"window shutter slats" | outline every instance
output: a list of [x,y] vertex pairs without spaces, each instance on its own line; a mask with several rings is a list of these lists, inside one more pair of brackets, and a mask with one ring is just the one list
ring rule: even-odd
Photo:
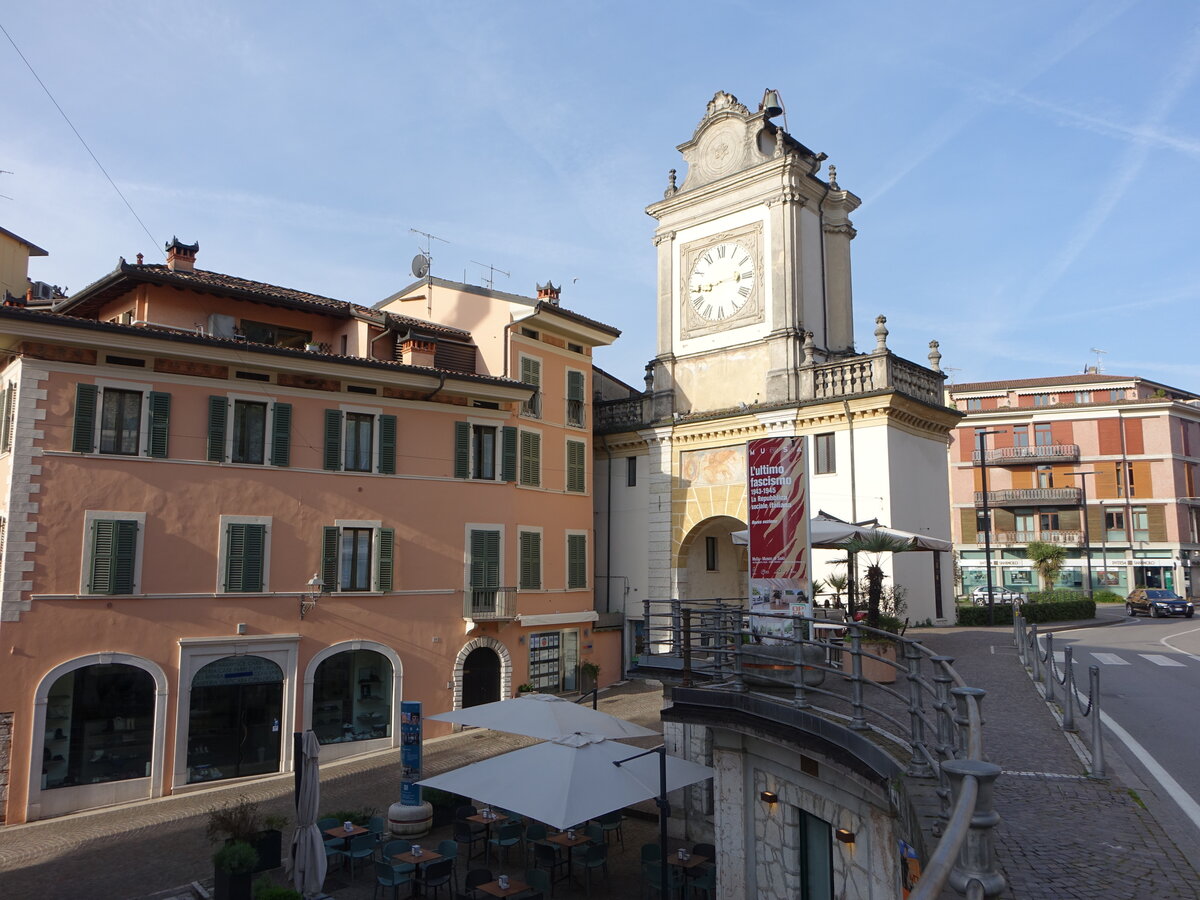
[[74,425],[72,444],[72,451],[79,453],[89,453],[94,451],[94,442],[96,407],[98,389],[94,384],[77,383]]
[[517,480],[517,428],[505,425],[502,429],[501,466],[501,479],[506,482],[513,482]]
[[382,592],[389,592],[393,590],[394,565],[394,529],[388,528],[379,528],[379,550],[377,558],[377,589]]
[[276,403],[273,407],[271,464],[280,467],[290,467],[290,442],[292,415],[292,405],[288,403]]
[[342,411],[329,409],[325,411],[324,460],[324,469],[331,471],[341,471]]
[[523,430],[520,434],[520,483],[524,485],[540,486],[540,434]]
[[335,526],[323,528],[321,579],[324,585],[324,589],[331,592],[339,589],[338,576],[338,556],[340,533],[340,528]]
[[225,590],[229,592],[254,592],[261,591],[263,587],[263,571],[265,559],[265,542],[266,526],[262,524],[242,523],[231,523],[228,527],[226,558],[226,579]]
[[470,478],[470,445],[471,431],[469,422],[454,422],[454,478]]
[[584,492],[586,488],[585,453],[586,446],[583,442],[575,441],[567,441],[567,480],[566,489],[570,492]]
[[584,373],[576,371],[569,371],[567,374],[567,381],[568,399],[570,400],[582,402],[584,398]]
[[472,589],[491,589],[499,587],[499,532],[488,530],[471,530],[471,561],[470,582]]
[[586,535],[574,534],[567,537],[568,558],[567,560],[568,566],[567,588],[572,589],[587,588],[586,547]]
[[225,452],[228,411],[228,402],[226,397],[213,395],[209,399],[207,447],[207,461],[220,462],[225,461]]
[[169,425],[171,402],[171,397],[169,393],[153,391],[148,395],[149,419],[149,436],[147,450],[147,455],[153,458],[167,458],[169,446]]
[[396,464],[397,417],[393,415],[380,415],[379,420],[379,456],[378,469],[381,474],[395,474]]
[[128,594],[133,592],[137,528],[137,522],[126,520],[94,520],[93,525],[93,536],[90,592],[100,594]]
[[16,384],[9,384],[5,388],[0,402],[3,406],[3,419],[2,432],[0,432],[0,452],[11,450],[14,425],[14,411],[16,395]]
[[522,532],[520,536],[520,588],[527,590],[536,590],[541,588],[541,534],[534,532]]

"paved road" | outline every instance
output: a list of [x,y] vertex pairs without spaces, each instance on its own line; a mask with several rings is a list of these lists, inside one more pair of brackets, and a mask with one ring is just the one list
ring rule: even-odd
[[1200,856],[1200,775],[1196,748],[1200,741],[1200,722],[1194,713],[1194,698],[1200,695],[1200,623],[1193,619],[1128,618],[1114,610],[1108,613],[1120,622],[1108,627],[1055,633],[1056,657],[1061,667],[1064,647],[1070,644],[1075,664],[1075,677],[1086,686],[1087,666],[1099,666],[1102,710],[1109,720],[1109,733],[1122,758],[1142,782],[1158,786],[1154,794],[1171,801],[1154,810],[1196,861]]

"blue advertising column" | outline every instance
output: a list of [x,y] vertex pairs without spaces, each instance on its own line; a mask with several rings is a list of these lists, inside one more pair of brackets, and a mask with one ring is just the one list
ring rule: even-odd
[[391,805],[388,813],[390,829],[393,835],[407,839],[426,835],[432,827],[432,805],[421,800],[421,789],[417,783],[422,778],[422,745],[423,723],[422,703],[418,701],[401,701],[401,768],[400,801]]

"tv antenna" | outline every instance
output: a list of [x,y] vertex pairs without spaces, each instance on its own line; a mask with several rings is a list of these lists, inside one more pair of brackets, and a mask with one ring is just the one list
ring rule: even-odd
[[1103,374],[1103,362],[1102,357],[1109,352],[1105,350],[1096,348],[1090,348],[1090,351],[1096,355],[1096,374]]
[[[11,170],[0,170],[0,174],[14,174]],[[6,195],[0,194],[0,198],[10,200],[14,199]]]
[[499,269],[493,265],[471,260],[472,263],[488,269],[488,275],[486,281],[486,285],[489,290],[493,288],[494,284],[494,277],[497,272],[506,277],[510,277],[510,273]]
[[960,367],[944,366],[941,369],[949,375],[948,381],[949,385],[954,383],[954,374],[963,370]]
[[432,256],[430,251],[431,241],[436,240],[449,244],[449,241],[411,227],[408,232],[417,234],[425,238],[424,247],[420,248],[421,252],[412,259],[411,269],[413,276],[417,278],[425,278],[429,273],[431,268]]

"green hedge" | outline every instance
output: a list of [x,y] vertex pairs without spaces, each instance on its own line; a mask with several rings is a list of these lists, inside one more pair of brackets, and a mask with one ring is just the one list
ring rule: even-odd
[[1124,602],[1124,598],[1114,592],[1106,590],[1094,591],[1093,597],[1097,603],[1105,603],[1118,604]]
[[[1027,623],[1039,623],[1069,621],[1094,618],[1096,614],[1096,607],[1094,602],[1074,592],[1062,591],[1053,593],[1067,595],[1067,599],[1033,602],[1033,594],[1029,601],[1021,605],[1021,612]],[[965,626],[987,626],[989,622],[988,606],[964,605],[957,607],[957,624]],[[995,603],[994,608],[995,625],[1011,625],[1013,620],[1013,604]],[[1045,591],[1039,596],[1046,596]]]
[[[989,610],[987,606],[963,605],[957,607],[957,624],[964,626],[989,626]],[[1011,625],[1013,621],[1013,605],[1008,603],[994,603],[995,625]]]

